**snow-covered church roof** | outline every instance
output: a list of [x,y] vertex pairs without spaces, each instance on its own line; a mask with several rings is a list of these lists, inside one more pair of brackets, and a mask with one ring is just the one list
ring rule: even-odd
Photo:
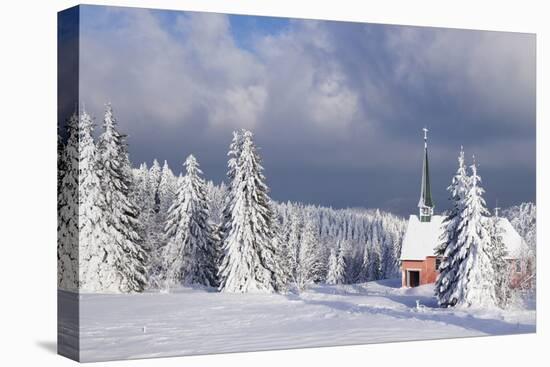
[[[424,260],[429,256],[434,256],[434,249],[440,242],[440,237],[443,231],[442,224],[445,216],[436,215],[432,216],[430,222],[420,222],[419,218],[415,215],[411,215],[403,241],[400,260]],[[499,218],[499,223],[502,230],[502,239],[508,251],[508,258],[516,258],[519,256],[523,242],[521,237],[506,218]]]

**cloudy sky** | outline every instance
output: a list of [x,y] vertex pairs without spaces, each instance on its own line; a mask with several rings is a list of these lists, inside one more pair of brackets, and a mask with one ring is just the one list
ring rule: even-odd
[[197,157],[207,178],[219,182],[225,178],[227,149],[233,129],[246,128],[253,131],[264,161],[265,171],[273,198],[341,207],[380,207],[401,214],[415,213],[419,194],[422,151],[422,127],[429,127],[432,186],[437,212],[447,208],[446,187],[456,167],[456,157],[462,144],[469,158],[475,154],[487,193],[486,198],[491,208],[497,200],[504,206],[535,200],[535,35],[527,34],[368,24],[89,6],[83,6],[80,15],[80,99],[99,122],[106,102],[112,102],[121,130],[129,135],[130,157],[134,165],[154,159],[165,160],[178,173],[186,156],[191,153]]

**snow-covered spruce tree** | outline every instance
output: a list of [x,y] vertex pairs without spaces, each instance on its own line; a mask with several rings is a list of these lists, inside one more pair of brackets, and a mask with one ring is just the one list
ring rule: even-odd
[[347,252],[344,257],[346,270],[345,273],[345,283],[350,284],[359,283],[363,266],[363,255],[362,250],[360,246],[353,246],[353,243],[349,242],[351,247]]
[[372,232],[370,240],[367,241],[366,252],[367,250],[367,257],[366,268],[367,278],[369,281],[378,280],[382,278],[382,274],[381,270],[382,264],[382,251],[379,234],[378,227],[375,222],[372,228]]
[[381,263],[380,274],[380,279],[387,279],[393,275],[393,268],[395,261],[393,257],[393,244],[389,235],[384,234],[381,241],[381,254],[380,259]]
[[168,165],[165,159],[162,169],[155,158],[153,165],[148,173],[148,195],[147,199],[152,203],[144,217],[145,222],[142,222],[147,232],[145,237],[146,247],[149,257],[148,268],[149,288],[157,289],[163,286],[162,284],[164,276],[163,271],[163,251],[166,244],[164,234],[164,227],[167,219],[168,211],[176,198],[178,187],[178,180]]
[[[495,289],[495,278],[490,250],[491,239],[486,227],[488,213],[483,196],[484,191],[480,184],[481,180],[477,173],[477,168],[475,163],[470,166],[472,172],[469,181],[469,187],[464,199],[464,203],[459,215],[460,219],[457,228],[456,242],[451,246],[447,246],[444,255],[447,266],[441,268],[440,278],[446,279],[446,292],[436,291],[439,304],[443,306],[482,307],[493,307],[498,305]],[[437,287],[441,282],[436,283]]]
[[80,116],[78,126],[79,158],[78,166],[79,170],[78,200],[79,213],[78,217],[79,225],[79,290],[87,292],[120,292],[120,275],[116,265],[119,253],[108,233],[107,221],[105,217],[106,200],[100,183],[100,179],[98,174],[99,160],[96,147],[92,137],[93,121],[89,114],[83,111]]
[[223,182],[218,186],[214,185],[212,181],[208,181],[206,187],[209,209],[209,219],[212,223],[212,230],[216,251],[216,268],[219,270],[221,264],[223,252],[222,247],[223,227],[223,216],[225,201],[227,193],[227,187]]
[[142,240],[142,246],[147,254],[148,261],[146,265],[147,271],[148,288],[156,289],[159,288],[161,276],[161,247],[159,244],[162,235],[163,225],[157,221],[158,214],[154,212],[155,204],[155,200],[148,168],[146,163],[142,163],[138,169],[134,171],[134,183],[132,186],[132,201],[137,205],[138,211],[138,219]]
[[328,268],[328,273],[326,281],[327,284],[343,284],[345,279],[345,270],[344,253],[343,249],[342,242],[339,242],[337,247],[332,249],[329,257]]
[[275,209],[272,205],[271,212],[273,216],[272,221],[272,229],[273,247],[275,252],[273,280],[277,291],[283,293],[287,291],[292,280],[292,276],[290,267],[288,263],[288,254],[289,250],[287,242],[283,239],[283,231],[281,227],[280,220]]
[[79,264],[78,253],[78,235],[79,231],[78,220],[79,211],[78,206],[79,174],[78,170],[79,166],[79,151],[78,130],[79,118],[76,112],[67,121],[66,130],[67,140],[62,152],[60,159],[63,163],[64,168],[60,177],[58,192],[58,246],[57,250],[58,264],[58,287],[65,290],[78,291],[78,268]]
[[194,156],[190,155],[186,160],[184,164],[186,172],[174,203],[169,210],[168,217],[165,229],[166,243],[163,255],[166,262],[166,287],[179,284],[197,284],[214,287],[218,285],[217,268],[218,252],[212,226],[209,221],[208,206],[205,181],[200,177],[202,173]]
[[[164,244],[164,228],[166,220],[167,210],[167,203],[162,201],[161,186],[163,171],[157,159],[154,159],[151,167],[144,176],[145,180],[142,184],[143,186],[144,211],[140,213],[140,220],[144,235],[144,247],[147,252],[149,260],[147,266],[148,271],[149,287],[154,288],[158,288],[161,286],[160,282],[163,278],[162,269],[162,255]],[[165,180],[168,175],[168,171],[165,171]],[[174,185],[177,185],[177,181],[174,177]],[[177,186],[172,189],[177,190]]]
[[268,194],[268,188],[266,184],[260,157],[253,142],[253,134],[245,130],[240,137],[234,137],[230,150],[230,157],[228,178],[232,179],[224,219],[223,258],[220,271],[220,290],[224,292],[270,292],[279,291],[277,282],[276,269],[276,252],[274,238],[272,206]]
[[[440,244],[436,246],[435,251],[436,255],[442,256],[448,246],[453,246],[456,242],[457,229],[460,220],[459,216],[463,209],[464,199],[469,189],[469,184],[470,180],[468,176],[465,164],[464,153],[462,145],[458,158],[458,167],[456,172],[451,181],[451,183],[447,190],[450,194],[451,208],[447,216],[443,222],[444,227],[444,231],[440,240]],[[442,268],[447,265],[445,261],[441,263]]]
[[149,189],[150,187],[152,198],[153,196],[154,205],[153,209],[155,213],[159,213],[160,209],[160,197],[159,188],[161,180],[162,169],[157,159],[154,159],[151,167],[149,171]]
[[318,231],[314,221],[309,215],[304,222],[303,231],[301,235],[301,239],[298,250],[298,257],[296,273],[296,283],[299,290],[305,290],[309,285],[313,284],[315,280],[319,278],[320,265],[319,262],[316,247],[319,243]]
[[490,237],[490,243],[489,250],[495,278],[495,291],[498,304],[501,308],[505,308],[508,305],[512,295],[512,290],[509,281],[510,277],[509,276],[510,273],[506,259],[507,254],[507,250],[502,238],[503,231],[500,225],[501,218],[496,214],[487,220],[487,230]]
[[452,267],[457,265],[452,262],[460,248],[458,242],[459,228],[462,218],[461,216],[464,210],[465,198],[469,190],[470,182],[466,169],[463,148],[461,148],[458,158],[458,168],[447,189],[450,195],[451,208],[447,216],[443,222],[443,232],[440,238],[440,243],[435,248],[435,254],[442,258],[439,270],[440,274],[437,279],[435,285],[435,294],[439,301],[440,305],[451,305],[449,297],[452,293],[450,288],[455,286],[456,276],[456,270]]
[[147,255],[143,248],[143,239],[140,235],[140,227],[138,219],[138,209],[132,200],[130,186],[132,182],[130,165],[125,138],[116,128],[117,123],[113,115],[112,107],[109,103],[106,108],[103,124],[104,132],[99,136],[98,149],[99,156],[98,165],[100,174],[101,188],[105,198],[104,203],[104,221],[108,229],[105,240],[108,244],[104,249],[107,259],[118,273],[118,290],[122,292],[142,292],[147,284],[146,273]]
[[[147,242],[147,235],[150,229],[145,227],[150,226],[154,212],[154,198],[151,191],[149,175],[149,170],[146,163],[142,163],[138,169],[134,171],[134,183],[132,186],[132,194],[133,202],[137,205],[139,213],[139,220],[143,228],[145,242]],[[147,249],[149,247],[143,246]]]
[[221,224],[223,221],[223,212],[225,203],[225,199],[227,195],[227,187],[224,182],[217,186],[211,181],[207,181],[207,193],[209,204],[209,208],[210,220],[217,225]]
[[363,249],[361,253],[362,257],[361,262],[361,266],[356,282],[361,283],[369,281],[369,264],[370,260],[369,256],[370,254],[369,247],[370,245],[368,241],[367,241],[363,247]]
[[222,222],[220,234],[222,239],[223,240],[230,231],[232,223],[232,215],[234,195],[234,191],[238,189],[233,186],[238,185],[239,181],[236,178],[238,166],[238,162],[241,156],[243,140],[243,130],[238,131],[234,131],[232,141],[229,146],[229,150],[227,154],[228,158],[228,167],[227,176],[229,184],[228,183],[226,195],[224,201],[224,207],[222,213]]
[[290,216],[289,215],[287,246],[287,259],[286,263],[288,264],[291,281],[296,282],[297,276],[298,252],[300,245],[301,238],[304,219],[300,210],[298,206],[292,206]]
[[168,165],[167,161],[165,159],[161,172],[159,185],[158,190],[159,202],[159,213],[162,216],[161,221],[164,222],[169,209],[175,199],[177,192],[177,179]]

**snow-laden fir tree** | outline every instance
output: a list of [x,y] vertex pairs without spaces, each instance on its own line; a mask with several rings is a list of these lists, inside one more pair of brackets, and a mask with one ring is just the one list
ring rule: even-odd
[[217,265],[218,253],[211,223],[209,222],[208,205],[205,182],[200,176],[202,172],[194,156],[190,154],[184,164],[186,172],[178,192],[177,197],[169,211],[165,229],[166,243],[163,254],[165,261],[165,287],[181,284],[197,284],[214,287],[218,285],[217,274]]
[[223,181],[220,185],[216,185],[211,181],[207,181],[207,193],[209,204],[209,212],[211,221],[217,225],[221,224],[223,221],[223,212],[225,205],[225,199],[227,195],[227,187]]
[[318,230],[313,219],[309,216],[305,219],[298,251],[298,259],[295,279],[298,290],[305,290],[309,285],[313,284],[315,280],[319,278],[320,264],[318,257],[318,252],[316,248],[319,243]]
[[159,214],[162,216],[160,220],[164,222],[169,209],[174,201],[177,194],[177,179],[168,165],[167,161],[165,160],[162,168],[160,178],[158,190],[159,204]]
[[495,279],[494,285],[498,305],[502,308],[504,308],[508,305],[512,295],[512,290],[509,282],[510,276],[509,278],[510,271],[506,260],[507,250],[502,237],[503,231],[500,223],[501,219],[498,215],[498,208],[494,216],[487,219],[487,228],[490,239],[489,254],[490,252]]
[[467,172],[464,155],[463,146],[461,148],[458,158],[458,168],[447,189],[450,195],[451,208],[443,223],[443,232],[440,239],[441,242],[435,248],[435,254],[442,259],[439,270],[440,274],[437,279],[435,285],[435,294],[441,305],[447,305],[451,304],[448,296],[451,294],[450,289],[454,284],[456,276],[452,261],[459,250],[458,238],[459,234],[459,226],[462,220],[461,216],[464,210],[465,198],[469,190],[470,182]]
[[253,142],[253,134],[245,130],[240,137],[236,134],[230,149],[229,176],[231,182],[225,215],[223,247],[223,258],[220,271],[220,290],[224,292],[271,292],[278,291],[276,272],[276,252],[273,234],[273,215],[260,157]]
[[222,247],[223,229],[223,224],[225,201],[227,194],[227,187],[223,181],[219,186],[214,185],[212,181],[209,181],[206,186],[209,209],[209,218],[212,223],[212,231],[215,242],[216,254],[216,265],[219,271],[223,253]]
[[390,236],[383,233],[381,241],[381,247],[380,252],[381,250],[380,261],[381,262],[380,269],[380,279],[384,279],[392,276],[394,266],[393,251],[393,245]]
[[88,113],[84,111],[80,115],[78,127],[79,157],[79,186],[78,190],[79,212],[78,218],[79,224],[79,290],[87,292],[120,292],[121,276],[117,265],[122,253],[110,236],[106,218],[106,202],[98,174],[99,160],[96,147],[92,137],[93,125],[92,119]]
[[276,291],[283,293],[287,291],[292,280],[291,268],[288,263],[288,255],[289,249],[287,243],[283,237],[284,232],[281,226],[280,220],[275,209],[272,205],[271,212],[273,216],[272,221],[272,230],[273,246],[275,253],[274,272],[273,279]]
[[345,284],[352,284],[361,282],[361,275],[363,268],[363,256],[362,249],[358,246],[354,246],[349,240],[349,249],[344,257],[346,270],[345,275]]
[[67,122],[66,128],[67,140],[62,152],[60,159],[63,163],[64,168],[60,179],[58,195],[58,247],[57,251],[58,261],[58,287],[65,290],[78,291],[78,236],[79,232],[78,219],[79,211],[78,206],[79,174],[78,170],[79,166],[79,151],[78,130],[79,118],[77,113],[74,113]]
[[153,196],[154,205],[153,209],[155,213],[159,213],[161,204],[160,201],[160,195],[159,190],[161,179],[162,173],[162,169],[157,159],[154,159],[151,167],[149,171],[149,189],[150,187],[152,198]]
[[222,222],[220,234],[223,240],[231,229],[234,192],[239,188],[234,187],[240,182],[236,179],[238,164],[242,151],[244,129],[238,131],[234,131],[227,155],[229,157],[228,162],[228,167],[227,176],[229,184],[228,183],[226,195],[224,201],[224,206],[222,214]]
[[104,196],[104,211],[103,220],[108,229],[105,234],[106,245],[103,249],[107,263],[117,272],[118,291],[125,292],[142,292],[147,284],[146,273],[147,255],[143,248],[143,239],[140,233],[140,225],[138,219],[138,209],[132,200],[131,191],[132,178],[125,137],[119,133],[111,105],[107,104],[104,117],[103,126],[104,132],[99,136],[98,149],[99,156],[98,165],[100,175],[102,192]]
[[380,242],[378,227],[373,224],[371,238],[367,242],[366,250],[367,254],[366,259],[366,268],[367,278],[369,281],[378,280],[382,278],[382,274],[381,270],[382,266],[382,246]]
[[[142,163],[138,169],[134,171],[134,182],[132,186],[132,200],[137,205],[139,213],[139,221],[143,228],[145,242],[147,242],[147,235],[152,229],[147,227],[150,226],[154,215],[154,199],[150,185],[149,170],[146,163]],[[148,249],[148,245],[143,247]]]
[[289,218],[289,223],[287,224],[288,232],[286,240],[287,246],[287,258],[286,262],[289,268],[289,275],[292,282],[296,282],[297,276],[298,252],[300,246],[303,224],[304,218],[303,220],[301,209],[293,206]]
[[[451,181],[451,183],[447,190],[450,194],[451,208],[443,223],[444,231],[440,240],[440,244],[436,246],[435,251],[436,255],[441,256],[445,253],[446,247],[455,245],[458,226],[460,219],[460,213],[462,212],[464,203],[465,196],[469,189],[470,178],[468,176],[465,164],[464,151],[462,145],[458,158],[458,167],[456,172]],[[446,267],[446,262],[442,262],[441,266]]]
[[343,284],[345,280],[345,267],[344,252],[342,242],[339,242],[337,247],[332,249],[329,257],[328,266],[328,272],[326,282],[328,284]]
[[439,304],[443,306],[482,307],[493,307],[498,304],[495,289],[495,278],[490,250],[491,238],[486,226],[488,212],[483,197],[484,190],[481,186],[481,179],[477,172],[475,161],[470,167],[471,171],[468,190],[464,198],[464,203],[459,214],[460,219],[457,228],[456,242],[447,246],[443,255],[448,265],[440,268],[440,280],[436,285],[445,284],[444,292],[440,289],[436,290]]
[[149,170],[146,163],[142,163],[138,169],[134,170],[134,183],[132,186],[132,201],[137,204],[138,212],[138,220],[140,228],[140,234],[143,239],[142,246],[147,254],[148,261],[146,265],[147,271],[148,287],[154,289],[159,288],[161,277],[161,262],[160,239],[162,238],[163,224],[158,222],[158,216],[155,212],[155,202],[154,191],[152,188]]

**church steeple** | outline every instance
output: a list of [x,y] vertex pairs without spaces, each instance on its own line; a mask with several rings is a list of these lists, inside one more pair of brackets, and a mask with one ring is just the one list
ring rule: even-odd
[[427,137],[428,129],[423,127],[424,137],[424,153],[422,173],[421,190],[420,199],[418,204],[420,219],[421,222],[430,222],[433,214],[433,209],[434,207],[431,192],[429,172],[428,155],[428,150]]

